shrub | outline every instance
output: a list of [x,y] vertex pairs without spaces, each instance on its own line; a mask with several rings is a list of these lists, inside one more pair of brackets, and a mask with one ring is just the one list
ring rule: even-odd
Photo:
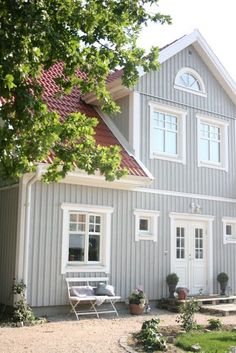
[[217,281],[220,283],[224,283],[228,282],[229,278],[227,274],[224,272],[220,272],[222,273],[219,273],[217,277]]
[[172,273],[170,274],[166,277],[166,281],[168,285],[174,284],[172,285],[177,285],[177,284],[179,280],[179,278],[176,273]]
[[218,330],[222,328],[222,324],[220,320],[218,319],[209,319],[208,322],[209,323],[208,328],[211,330]]
[[163,351],[167,350],[167,346],[166,342],[161,333],[158,332],[158,325],[160,321],[157,317],[156,319],[152,319],[144,322],[141,331],[136,335],[137,341],[138,339],[139,344],[142,344],[145,350],[148,351],[152,352],[157,350],[159,351]]
[[15,305],[13,313],[13,322],[18,323],[34,323],[36,319],[32,310],[28,304],[27,303],[25,296],[26,285],[21,281],[17,283],[14,283],[13,288],[13,293],[18,295],[19,296],[19,300],[15,303]]
[[183,328],[187,331],[189,331],[196,328],[196,322],[194,319],[194,315],[199,309],[199,305],[192,297],[190,300],[183,303],[180,307],[180,316],[175,320],[179,323],[180,323]]

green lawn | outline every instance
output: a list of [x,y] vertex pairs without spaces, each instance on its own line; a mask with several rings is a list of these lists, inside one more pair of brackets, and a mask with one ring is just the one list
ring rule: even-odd
[[236,332],[222,331],[216,331],[210,332],[205,333],[201,332],[195,332],[187,333],[182,335],[177,338],[176,345],[185,350],[189,352],[192,345],[199,344],[202,348],[201,352],[208,353],[224,353],[229,352],[229,347],[236,347]]

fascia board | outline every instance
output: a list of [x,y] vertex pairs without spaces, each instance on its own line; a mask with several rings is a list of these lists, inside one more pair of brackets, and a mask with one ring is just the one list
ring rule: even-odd
[[227,93],[233,102],[236,104],[236,84],[232,78],[208,44],[204,38],[198,30],[194,30],[192,33],[180,39],[166,48],[161,51],[158,59],[160,64],[164,63],[166,61],[187,47],[191,45],[195,48],[198,53],[218,81]]
[[170,58],[178,53],[187,47],[192,44],[197,40],[199,32],[198,30],[195,30],[191,33],[181,38],[175,42],[164,49],[160,51],[160,52],[158,60],[160,64],[164,63],[166,61]]

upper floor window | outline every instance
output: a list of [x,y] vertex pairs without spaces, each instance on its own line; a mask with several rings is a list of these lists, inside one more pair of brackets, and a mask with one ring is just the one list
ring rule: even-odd
[[185,131],[185,121],[186,111],[156,103],[150,101],[150,158],[156,158],[175,161],[185,163],[185,138],[186,140]]
[[198,157],[198,166],[202,166],[227,170],[228,166],[228,138],[227,131],[228,123],[219,119],[212,118],[200,116],[197,116],[198,120]]
[[175,88],[178,89],[184,90],[184,91],[196,94],[203,96],[206,96],[206,93],[205,86],[202,79],[198,73],[194,70],[190,68],[186,67],[186,68],[181,69],[178,73],[175,79]]

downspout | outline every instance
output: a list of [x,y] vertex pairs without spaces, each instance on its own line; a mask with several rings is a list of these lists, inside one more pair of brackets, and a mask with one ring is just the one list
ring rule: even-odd
[[[17,248],[18,254],[16,264],[16,277],[17,281],[22,280],[26,286],[26,291],[25,295],[27,300],[28,275],[29,252],[30,228],[31,199],[31,194],[32,186],[36,181],[40,180],[42,172],[42,166],[37,166],[36,173],[32,176],[24,183],[24,179],[21,186],[22,193],[20,198],[22,198],[18,208],[20,208],[18,214],[19,219],[18,232],[18,243]],[[24,211],[22,215],[22,207],[24,207]]]

